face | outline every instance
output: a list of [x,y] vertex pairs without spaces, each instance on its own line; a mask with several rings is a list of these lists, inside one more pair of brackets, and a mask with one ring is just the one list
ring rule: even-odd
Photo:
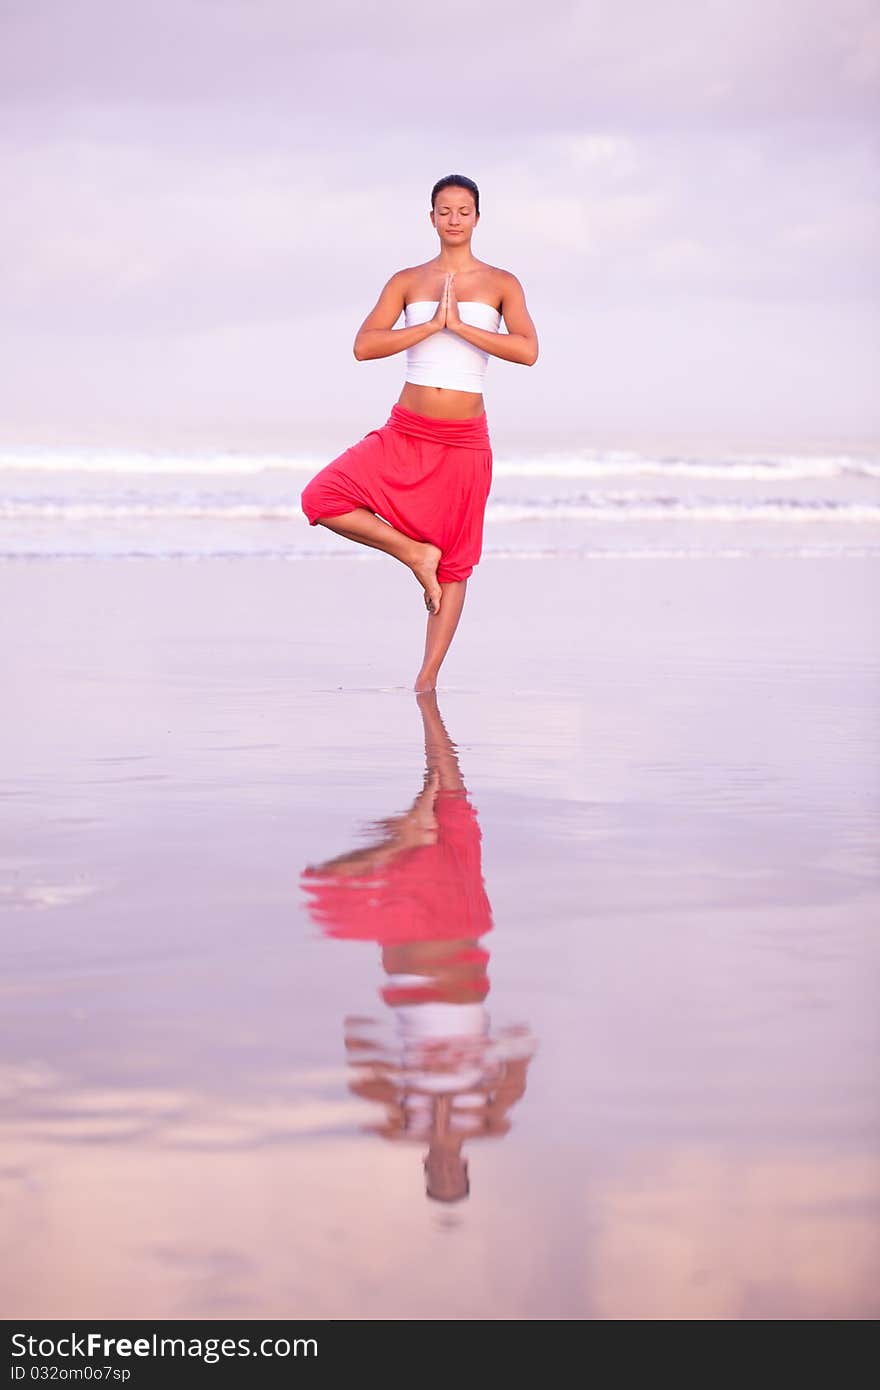
[[432,1147],[424,1161],[427,1194],[443,1201],[456,1201],[469,1195],[468,1161],[456,1152],[449,1152],[441,1147]]
[[464,187],[451,185],[440,190],[437,195],[431,217],[442,242],[451,245],[466,243],[470,238],[479,220],[472,193]]

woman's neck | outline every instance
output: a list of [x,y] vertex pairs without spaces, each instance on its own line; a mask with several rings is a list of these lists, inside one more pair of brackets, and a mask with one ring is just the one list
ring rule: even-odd
[[437,263],[439,269],[444,272],[452,272],[461,273],[478,268],[480,263],[476,260],[467,248],[461,248],[460,253],[455,250],[441,253]]

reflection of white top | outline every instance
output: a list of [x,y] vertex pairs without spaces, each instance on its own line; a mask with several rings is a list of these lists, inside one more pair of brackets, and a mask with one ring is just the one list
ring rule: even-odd
[[458,1004],[434,1001],[410,1005],[398,1005],[394,1011],[402,1042],[402,1069],[409,1086],[436,1093],[456,1093],[468,1091],[480,1083],[485,1071],[485,1055],[489,1029],[488,1010],[480,1003]]
[[[421,385],[429,385],[477,393],[482,392],[489,354],[445,327],[406,350],[406,381]],[[500,311],[486,303],[478,301],[458,301],[459,314],[463,322],[488,331],[498,332],[501,319]],[[427,322],[433,317],[439,301],[412,301],[404,307],[405,323],[407,327]]]

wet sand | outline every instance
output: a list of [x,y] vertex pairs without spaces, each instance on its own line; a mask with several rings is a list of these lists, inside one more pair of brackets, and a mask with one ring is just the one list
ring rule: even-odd
[[[2,738],[2,1143],[0,1299],[7,1317],[747,1319],[866,1319],[880,1312],[878,1033],[878,562],[865,559],[485,560],[475,573],[435,704],[412,695],[426,620],[417,583],[385,555],[357,551],[321,560],[6,563],[0,631],[8,672]],[[444,1118],[441,1071],[456,1072],[473,1118],[456,1139]],[[423,1158],[431,1144],[453,1186],[467,1164],[467,1196],[428,1199]],[[425,767],[432,769],[460,819],[444,821]]]

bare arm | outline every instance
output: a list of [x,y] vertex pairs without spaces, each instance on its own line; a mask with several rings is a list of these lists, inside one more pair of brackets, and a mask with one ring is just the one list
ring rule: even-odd
[[493,356],[524,365],[533,365],[537,359],[539,350],[537,334],[526,304],[522,286],[516,277],[508,273],[505,277],[501,311],[508,333],[501,333],[477,328],[460,320],[453,287],[450,291],[446,328]]
[[424,323],[397,329],[393,327],[404,310],[404,277],[402,272],[397,272],[385,285],[376,304],[358,330],[353,349],[355,358],[360,361],[387,357],[410,347],[442,329],[445,321],[445,302],[442,296],[433,318]]

